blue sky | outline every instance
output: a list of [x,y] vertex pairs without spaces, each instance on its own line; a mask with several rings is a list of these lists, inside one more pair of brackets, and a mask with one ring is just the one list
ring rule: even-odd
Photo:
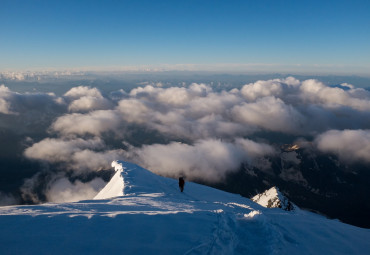
[[123,66],[140,66],[184,68],[191,66],[196,69],[219,70],[264,71],[271,72],[288,71],[366,74],[370,69],[370,1],[343,0],[331,1],[288,1],[201,1],[140,1],[72,1],[0,0],[0,70],[58,68],[78,68],[93,67],[106,69]]

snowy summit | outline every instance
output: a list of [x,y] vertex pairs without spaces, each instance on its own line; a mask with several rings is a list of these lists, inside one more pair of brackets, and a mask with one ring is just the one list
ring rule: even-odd
[[258,194],[252,198],[252,202],[253,201],[265,207],[270,208],[280,208],[284,210],[289,211],[293,210],[297,207],[291,202],[281,193],[277,187],[273,187],[268,190],[260,194]]
[[194,183],[186,182],[184,192],[180,192],[177,180],[162,177],[131,163],[116,161],[111,164],[115,167],[116,173],[108,184],[93,200],[59,204],[47,204],[31,206],[9,206],[0,208],[0,254],[368,254],[370,250],[370,230],[352,226],[301,210],[285,211],[278,208],[266,208],[246,198]]

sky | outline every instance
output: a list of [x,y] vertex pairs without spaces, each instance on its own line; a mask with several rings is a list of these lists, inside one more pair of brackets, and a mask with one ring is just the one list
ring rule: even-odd
[[370,2],[365,0],[309,1],[192,1],[93,1],[82,1],[1,0],[0,17],[1,38],[0,43],[0,71],[15,70],[79,68],[111,69],[127,66],[137,66],[164,69],[223,71],[258,71],[271,72],[278,71],[295,72],[363,74],[370,73]]
[[[55,202],[54,195],[64,189],[88,199],[106,182],[104,173],[113,160],[126,159],[163,175],[173,177],[184,174],[190,179],[211,183],[222,182],[227,175],[239,170],[243,162],[263,172],[272,168],[269,159],[280,155],[274,144],[299,142],[304,145],[312,144],[315,150],[326,155],[334,155],[344,164],[370,164],[370,93],[368,89],[370,77],[370,1],[262,1],[173,1],[83,1],[0,0],[0,176],[0,204]],[[213,71],[216,75],[173,72],[146,75],[139,71],[175,71]],[[280,178],[297,183],[309,183],[301,176],[288,171]],[[122,72],[98,75],[81,71],[135,71],[133,75]],[[218,75],[240,72],[247,75]]]

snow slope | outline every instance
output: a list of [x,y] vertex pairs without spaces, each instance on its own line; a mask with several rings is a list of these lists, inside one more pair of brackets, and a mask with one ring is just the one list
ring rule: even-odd
[[122,166],[119,162],[115,161],[113,163],[112,161],[112,166],[115,170],[115,173],[108,184],[93,198],[96,199],[105,199],[119,196],[123,196],[124,182],[122,175],[123,170]]
[[113,163],[117,173],[103,190],[93,200],[59,204],[46,204],[34,206],[9,206],[0,208],[0,254],[370,254],[370,230],[359,228],[328,219],[315,214],[297,209],[289,212],[276,208],[265,208],[243,197],[193,183],[186,182],[184,193],[180,192],[176,180],[158,176],[136,165],[121,161]]

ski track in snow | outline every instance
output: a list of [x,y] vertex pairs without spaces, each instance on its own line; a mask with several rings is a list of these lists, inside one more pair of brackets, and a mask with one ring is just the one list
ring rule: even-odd
[[[177,180],[161,177],[133,164],[125,162],[113,162],[118,173],[96,197],[101,199],[59,204],[50,203],[31,206],[9,206],[0,208],[0,254],[152,254],[330,254],[370,254],[370,231],[327,219],[321,216],[300,210],[288,212],[275,208],[271,209],[265,208],[243,197],[193,183],[186,182],[184,193],[179,192]],[[120,192],[121,196],[115,196],[114,192]]]

